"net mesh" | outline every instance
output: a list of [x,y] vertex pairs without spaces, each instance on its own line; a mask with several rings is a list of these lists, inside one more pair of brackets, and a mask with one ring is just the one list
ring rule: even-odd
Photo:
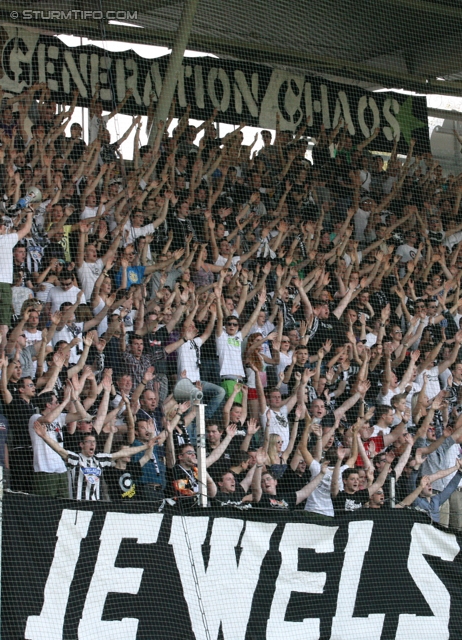
[[[460,581],[462,386],[460,287],[462,237],[459,114],[431,109],[448,94],[457,108],[459,61],[459,9],[450,4],[424,2],[419,15],[409,3],[332,5],[325,0],[295,10],[289,5],[188,2],[126,9],[95,3],[11,7],[0,29],[1,64],[0,79],[0,468],[3,473],[1,634],[6,640],[115,639],[248,640],[279,637],[325,639],[460,638]],[[299,25],[312,24],[310,38]]]

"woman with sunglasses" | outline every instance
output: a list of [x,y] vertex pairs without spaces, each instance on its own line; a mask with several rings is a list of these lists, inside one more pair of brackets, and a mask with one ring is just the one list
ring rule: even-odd
[[288,467],[288,461],[294,447],[297,436],[299,422],[302,416],[305,412],[305,408],[297,405],[295,411],[295,419],[291,431],[289,443],[286,449],[282,451],[283,440],[280,435],[275,433],[269,434],[269,429],[265,430],[268,435],[267,446],[267,458],[265,464],[267,470],[271,472],[276,479],[281,479]]

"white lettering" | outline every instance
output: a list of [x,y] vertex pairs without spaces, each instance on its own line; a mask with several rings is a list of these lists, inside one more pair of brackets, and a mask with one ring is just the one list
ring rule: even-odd
[[[208,76],[208,93],[214,107],[219,108],[221,112],[225,112],[228,108],[230,100],[230,81],[225,71],[221,68],[214,67],[210,69]],[[215,86],[215,82],[217,79],[221,82],[223,89],[223,95],[220,102],[217,96]]]
[[[101,100],[106,101],[112,102],[113,98],[113,94],[111,89],[108,85],[107,87],[102,86],[108,83],[108,72],[103,72],[99,74],[99,81],[101,86],[100,93]],[[100,67],[109,71],[112,63],[112,59],[106,56],[100,58]]]
[[91,91],[92,97],[95,93],[96,87],[99,81],[99,56],[96,54],[90,54],[90,79]]
[[162,89],[162,78],[160,73],[159,66],[157,62],[153,62],[153,63],[151,67],[151,76],[154,83],[155,93],[158,97],[155,97],[155,101],[159,97]]
[[341,117],[343,117],[344,122],[347,126],[349,134],[354,137],[355,133],[355,128],[351,116],[349,104],[347,96],[344,91],[339,91],[335,109],[334,117],[332,125],[334,129],[337,125]]
[[451,601],[450,595],[442,582],[429,565],[424,555],[439,557],[447,562],[452,562],[460,550],[456,537],[445,532],[436,529],[430,525],[415,523],[411,532],[412,539],[409,552],[408,565],[409,571],[432,611],[435,616],[419,616],[411,614],[400,614],[395,640],[409,640],[409,638],[419,638],[419,640],[447,640],[449,636],[449,625]]
[[52,563],[44,591],[44,600],[40,616],[28,616],[24,638],[28,640],[42,640],[46,638],[50,640],[62,640],[64,620],[71,586],[80,551],[81,541],[86,537],[93,512],[89,511],[78,511],[63,509],[57,532],[57,541]]
[[[282,112],[280,115],[280,124],[281,130],[295,130],[304,115],[299,108],[304,84],[304,76],[291,73],[281,69],[274,69],[273,71],[260,107],[260,115],[259,126],[263,128],[275,129],[276,123],[276,114],[280,112],[279,105],[279,96],[282,86],[287,82],[287,88],[284,100],[284,107],[291,119],[287,120]],[[293,81],[298,89],[298,94],[295,94],[291,87]],[[297,119],[293,117],[298,109],[299,115]]]
[[315,593],[323,593],[326,577],[326,572],[298,572],[298,548],[309,549],[314,549],[316,553],[332,553],[334,549],[334,536],[339,527],[327,527],[311,524],[297,524],[287,523],[279,547],[282,559],[267,627],[267,640],[281,640],[281,638],[291,638],[291,640],[319,640],[320,622],[319,618],[311,619],[306,619],[301,622],[291,622],[285,621],[286,610],[290,600],[292,592]]
[[[253,117],[258,117],[258,106],[248,85],[245,74],[239,70],[234,70],[234,76],[236,83],[234,86],[235,98],[235,104],[236,112],[240,114],[242,113],[242,97],[244,98],[247,108]],[[254,83],[254,76],[257,76],[257,96],[258,94],[258,75],[253,73],[252,80],[252,86]]]
[[[253,596],[259,577],[260,568],[264,557],[269,548],[270,537],[277,525],[272,523],[247,522],[241,542],[242,551],[238,565],[235,550],[242,532],[244,522],[238,519],[218,518],[214,520],[210,544],[210,555],[207,570],[205,570],[201,547],[206,537],[209,517],[197,517],[183,518],[186,522],[184,527],[181,517],[173,517],[169,543],[173,548],[196,640],[206,640],[206,635],[191,565],[193,559],[200,588],[200,594],[206,617],[211,640],[217,640],[221,622],[224,640],[234,640],[245,637]],[[188,534],[192,550],[192,560],[188,555],[185,537],[185,528]],[[230,585],[236,586],[232,591],[230,600]]]
[[373,521],[363,521],[361,522],[350,522],[348,529],[348,541],[345,551],[345,557],[340,578],[336,613],[332,623],[331,640],[369,640],[373,638],[380,638],[385,617],[385,614],[372,614],[366,617],[353,617],[353,613],[365,554],[368,550],[373,527]]
[[116,60],[116,85],[118,101],[122,101],[126,93],[125,74],[124,60],[120,58]]
[[310,82],[306,82],[304,87],[305,99],[305,114],[309,127],[312,127],[314,123],[313,120],[313,115],[312,92],[312,87]]
[[[358,104],[358,121],[360,125],[361,130],[365,138],[369,138],[373,130],[380,126],[380,115],[375,99],[369,96],[365,95],[359,99]],[[373,115],[373,123],[371,129],[369,129],[365,121],[365,116],[364,118],[365,111],[368,106],[371,110]]]
[[138,568],[117,568],[115,564],[121,542],[124,538],[136,539],[139,544],[151,544],[156,543],[163,517],[159,514],[139,514],[108,512],[106,517],[104,525],[100,538],[101,543],[93,575],[87,595],[84,608],[80,622],[78,636],[80,640],[99,640],[104,637],[109,637],[113,640],[136,640],[137,630],[139,620],[135,618],[125,618],[121,620],[103,621],[102,616],[108,592],[138,594],[144,569]]
[[388,141],[392,141],[395,137],[399,142],[400,136],[400,127],[399,123],[392,113],[392,109],[394,114],[398,114],[400,109],[400,105],[396,99],[388,97],[384,102],[383,111],[385,119],[392,127],[383,127],[383,132]]
[[67,67],[71,75],[73,80],[77,87],[82,98],[86,98],[88,95],[86,87],[82,78],[78,70],[74,59],[71,52],[68,50],[64,50],[64,57],[66,64],[67,62]]
[[195,65],[194,70],[195,94],[196,106],[201,109],[205,108],[204,93],[204,85],[202,69],[202,65]]
[[329,107],[328,92],[328,88],[325,84],[321,84],[321,101],[322,111],[323,123],[326,130],[330,130],[331,126]]
[[126,87],[133,90],[132,98],[133,97],[138,105],[141,105],[142,101],[138,91],[138,65],[135,59],[129,59],[125,61],[125,68],[133,73],[126,78]]
[[45,45],[40,43],[37,49],[39,80],[40,84],[46,82],[45,59]]

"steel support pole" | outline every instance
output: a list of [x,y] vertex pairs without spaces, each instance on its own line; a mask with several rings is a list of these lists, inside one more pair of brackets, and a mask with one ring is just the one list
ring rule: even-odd
[[155,118],[151,130],[148,144],[153,146],[157,133],[157,124],[161,119],[164,123],[168,116],[170,108],[174,95],[179,71],[181,67],[186,47],[188,42],[199,0],[185,0],[179,26],[174,41],[170,57],[156,109]]
[[196,424],[197,446],[198,469],[199,491],[199,505],[202,507],[208,507],[207,488],[206,450],[205,412],[205,405],[199,403],[196,407]]

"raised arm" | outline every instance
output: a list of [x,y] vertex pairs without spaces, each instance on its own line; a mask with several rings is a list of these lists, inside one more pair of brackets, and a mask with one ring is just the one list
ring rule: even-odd
[[234,424],[230,424],[226,429],[226,436],[215,449],[214,448],[208,457],[207,455],[206,462],[206,468],[208,468],[218,460],[226,450],[232,439],[235,435],[238,427]]
[[67,462],[68,458],[68,452],[49,436],[46,428],[45,424],[38,420],[34,422],[34,430],[39,437],[65,461],[63,462]]
[[328,469],[328,463],[324,462],[321,467],[320,473],[300,490],[296,492],[296,504],[298,505],[309,497],[319,485],[322,481]]

